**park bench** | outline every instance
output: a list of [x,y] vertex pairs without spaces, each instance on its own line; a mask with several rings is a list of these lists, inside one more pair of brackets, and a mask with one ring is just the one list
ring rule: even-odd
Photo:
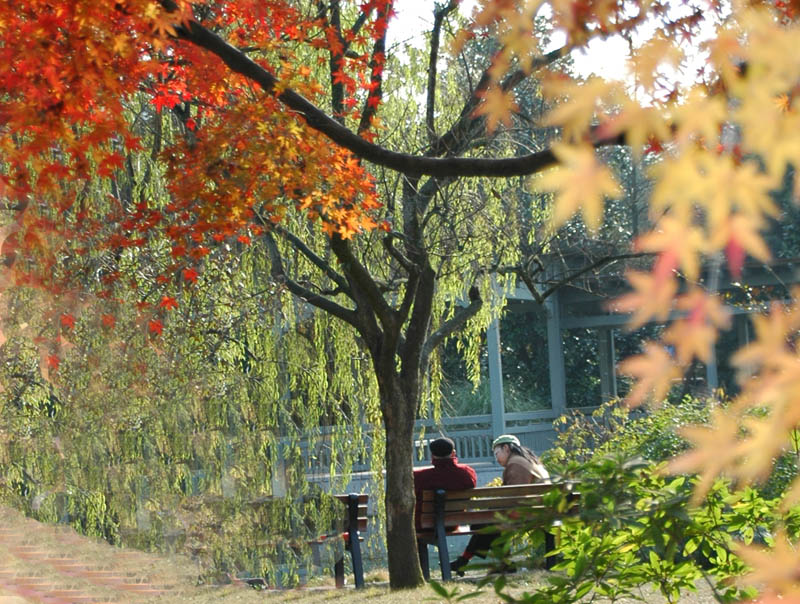
[[[572,503],[570,512],[577,510],[578,493],[574,489],[575,483],[541,483],[537,484],[478,488],[454,491],[436,490],[424,490],[420,522],[421,530],[417,531],[418,550],[424,576],[427,581],[430,577],[428,554],[428,544],[438,547],[442,579],[449,582],[451,573],[446,537],[472,534],[479,531],[470,527],[496,523],[502,529],[513,527],[514,510],[524,507],[544,508],[543,497],[554,489],[561,489],[567,492]],[[555,530],[552,524],[546,528],[545,548],[548,552],[555,548]],[[545,567],[550,568],[555,561],[551,558],[545,558]]]
[[[362,494],[351,493],[333,496],[346,506],[346,514],[344,518],[343,529],[322,536],[310,542],[312,546],[315,560],[319,565],[321,546],[335,539],[344,539],[344,549],[350,552],[356,588],[364,588],[363,562],[361,552],[361,543],[364,539],[362,533],[366,532],[367,526],[368,494]],[[336,587],[344,587],[344,554],[342,550],[341,555],[337,555],[334,564],[334,575]]]

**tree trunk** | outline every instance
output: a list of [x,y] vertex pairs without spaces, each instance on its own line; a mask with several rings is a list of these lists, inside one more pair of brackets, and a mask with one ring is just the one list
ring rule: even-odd
[[414,523],[414,512],[415,502],[413,486],[413,440],[415,416],[417,402],[410,394],[419,390],[402,383],[397,373],[393,370],[390,375],[378,376],[386,435],[386,507],[388,569],[391,589],[416,588],[424,583],[417,551]]

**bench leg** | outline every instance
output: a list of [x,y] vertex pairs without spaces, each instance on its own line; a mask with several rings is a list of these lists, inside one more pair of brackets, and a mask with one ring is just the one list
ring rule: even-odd
[[434,498],[434,511],[435,515],[434,528],[439,553],[441,573],[443,581],[451,581],[451,572],[446,537],[446,531],[444,521],[446,493],[444,489],[437,489]]
[[422,570],[423,576],[426,581],[430,581],[429,555],[428,550],[428,543],[418,540],[417,542],[419,559]]
[[342,588],[345,586],[344,571],[344,560],[342,556],[335,561],[334,566],[334,572],[335,584],[336,588]]
[[[545,531],[545,546],[546,554],[556,548],[556,537],[550,530],[559,530],[554,527],[553,529]],[[557,556],[553,555],[545,555],[544,566],[546,570],[550,570],[557,562]]]
[[437,539],[437,547],[439,552],[440,566],[443,581],[450,581],[452,577],[445,531],[443,524],[441,528],[437,527],[436,535]]
[[349,514],[349,545],[351,553],[355,583],[355,587],[360,589],[364,587],[364,577],[358,527],[358,495],[354,494],[350,494],[348,508]]

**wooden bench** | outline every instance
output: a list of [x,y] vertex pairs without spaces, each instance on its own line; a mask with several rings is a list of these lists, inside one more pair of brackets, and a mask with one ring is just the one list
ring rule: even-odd
[[[546,509],[542,498],[555,489],[566,490],[571,505],[570,512],[577,510],[578,493],[574,489],[576,483],[539,483],[539,484],[490,487],[451,491],[441,489],[423,491],[423,498],[420,522],[421,530],[417,531],[418,549],[424,575],[427,581],[430,577],[428,554],[428,545],[433,543],[438,549],[443,581],[452,579],[446,539],[451,536],[470,535],[480,530],[480,525],[496,524],[500,530],[513,527],[513,511],[523,507]],[[555,531],[547,530],[545,547],[548,552],[555,548]],[[549,569],[555,561],[546,557],[545,564]],[[476,530],[470,527],[478,525]]]
[[[364,588],[364,580],[363,564],[361,552],[362,533],[366,532],[367,528],[368,494],[362,494],[351,493],[333,496],[345,505],[347,512],[344,521],[344,529],[318,538],[310,543],[314,549],[314,557],[318,564],[320,559],[320,546],[335,539],[344,539],[344,549],[350,551],[356,588]],[[344,556],[343,551],[341,556],[337,556],[334,565],[334,575],[337,588],[344,587]]]

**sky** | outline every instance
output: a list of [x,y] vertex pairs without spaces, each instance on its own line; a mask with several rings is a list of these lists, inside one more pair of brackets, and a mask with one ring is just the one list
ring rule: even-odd
[[[627,44],[620,40],[607,41],[593,40],[587,50],[573,53],[574,65],[577,73],[585,76],[596,74],[608,79],[625,80],[628,72],[625,64],[628,51]],[[412,40],[430,30],[432,26],[434,1],[430,0],[395,0],[395,8],[397,15],[389,27],[390,44]],[[476,4],[476,0],[462,0],[459,10],[468,16]],[[552,47],[560,46],[563,42],[554,39]]]

